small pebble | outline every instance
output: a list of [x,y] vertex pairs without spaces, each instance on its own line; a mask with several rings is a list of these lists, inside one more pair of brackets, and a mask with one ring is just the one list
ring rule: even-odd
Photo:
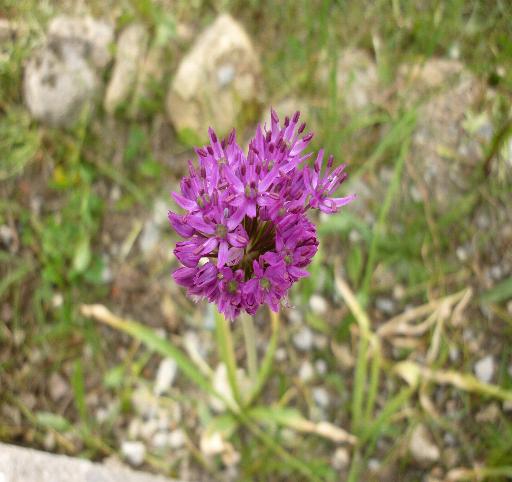
[[320,360],[316,360],[315,365],[316,372],[320,375],[324,375],[327,371],[327,363],[322,359],[318,359]]
[[173,359],[167,358],[162,360],[159,366],[156,377],[154,388],[154,392],[155,396],[160,396],[169,390],[173,383],[175,379],[177,371],[177,364]]
[[489,273],[491,277],[493,280],[497,281],[501,280],[503,276],[503,272],[501,266],[497,265],[495,265],[490,268]]
[[402,300],[406,294],[404,286],[400,284],[398,284],[394,286],[393,291],[393,296],[395,299],[396,300]]
[[168,446],[169,439],[169,435],[168,433],[163,431],[159,431],[153,436],[152,443],[153,446],[160,449],[165,448]]
[[307,327],[302,327],[293,337],[293,342],[297,349],[305,352],[311,350],[314,340],[313,334],[311,330]]
[[476,377],[482,382],[487,383],[491,382],[494,374],[495,368],[494,359],[490,354],[480,360],[476,363],[474,369]]
[[460,352],[457,346],[456,345],[452,345],[449,349],[449,357],[451,362],[454,363],[458,362],[460,356]]
[[330,400],[330,397],[328,391],[323,387],[316,387],[312,389],[313,398],[314,400],[317,405],[322,408],[327,408],[329,404]]
[[318,315],[323,315],[327,312],[328,308],[328,305],[326,299],[321,296],[317,294],[313,294],[310,299],[309,301],[310,307],[313,312]]
[[58,308],[62,306],[64,299],[62,294],[57,292],[57,293],[54,294],[52,298],[52,305],[54,308]]
[[181,429],[176,429],[169,434],[168,439],[169,446],[174,449],[177,449],[183,447],[186,441],[186,437],[184,431]]
[[466,262],[468,259],[468,254],[467,249],[462,246],[459,246],[456,250],[456,255],[460,262]]
[[321,334],[315,334],[314,337],[314,347],[320,350],[324,350],[327,347],[328,339],[325,335]]
[[507,312],[512,315],[512,300],[507,303]]
[[139,433],[141,438],[142,438],[147,441],[151,440],[158,429],[158,425],[157,421],[153,418],[150,418],[150,419],[141,424]]
[[146,222],[143,229],[139,239],[139,245],[140,249],[143,254],[147,254],[155,248],[158,243],[160,239],[160,233],[157,225],[151,220]]
[[121,445],[121,452],[124,458],[131,464],[135,466],[139,466],[143,463],[146,451],[145,445],[141,442],[137,441],[123,441]]
[[350,460],[350,455],[347,449],[343,447],[336,448],[336,450],[332,458],[331,463],[334,469],[338,470],[342,470],[348,467]]
[[362,238],[362,237],[358,230],[352,229],[349,234],[349,241],[354,244],[358,243]]
[[368,468],[371,472],[376,473],[380,470],[381,464],[381,463],[378,459],[372,458],[368,460]]
[[50,396],[53,401],[58,401],[68,393],[70,393],[70,389],[68,384],[62,376],[55,371],[50,377],[48,383],[49,392]]
[[300,324],[304,321],[302,315],[299,310],[293,309],[288,311],[288,318],[291,323],[296,324]]
[[433,443],[431,436],[426,427],[422,424],[418,424],[413,431],[409,443],[409,450],[414,459],[421,464],[428,464],[436,462],[440,456],[439,448]]
[[395,304],[392,299],[380,297],[376,299],[376,308],[381,312],[385,314],[390,315],[394,313],[395,309]]
[[301,365],[299,369],[299,376],[300,380],[304,383],[306,383],[312,380],[314,376],[314,371],[313,367],[310,362],[306,360]]
[[275,360],[279,362],[281,362],[285,360],[287,356],[286,350],[283,348],[281,347],[277,349],[275,353]]

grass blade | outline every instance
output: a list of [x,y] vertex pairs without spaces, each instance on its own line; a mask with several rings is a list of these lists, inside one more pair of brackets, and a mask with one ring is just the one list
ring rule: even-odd
[[176,347],[167,340],[157,335],[152,329],[131,320],[124,320],[114,315],[105,307],[101,305],[81,305],[81,314],[87,317],[92,317],[118,330],[126,333],[138,340],[144,343],[147,347],[165,357],[171,358],[175,360],[178,366],[185,376],[202,389],[209,393],[219,397],[225,402],[224,398],[214,390],[209,380],[202,375],[202,374],[180,349]]

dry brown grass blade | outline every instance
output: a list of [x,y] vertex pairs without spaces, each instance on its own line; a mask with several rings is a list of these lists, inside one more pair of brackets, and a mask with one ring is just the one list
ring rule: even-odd
[[494,397],[505,401],[512,400],[512,391],[504,389],[498,386],[481,382],[475,376],[468,374],[464,374],[451,370],[434,370],[420,365],[411,361],[404,361],[395,365],[394,369],[395,373],[402,377],[409,385],[417,387],[422,380],[428,381],[442,385],[450,385],[465,391],[478,394],[484,396]]
[[[380,337],[394,336],[398,334],[409,336],[419,336],[423,334],[435,323],[437,316],[436,312],[438,311],[442,314],[448,313],[452,306],[471,294],[471,287],[459,292],[414,308],[392,318],[378,328],[377,333]],[[410,324],[416,320],[421,319],[426,316],[429,316],[426,320],[418,324]]]

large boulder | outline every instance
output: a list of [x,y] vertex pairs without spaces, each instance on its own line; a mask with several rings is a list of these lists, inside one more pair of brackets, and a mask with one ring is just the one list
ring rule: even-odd
[[44,45],[36,50],[25,66],[23,86],[24,100],[33,118],[53,126],[66,126],[75,122],[82,111],[94,98],[100,86],[98,75],[107,64],[111,57],[109,48],[113,38],[113,27],[108,23],[88,17],[78,17],[58,16],[49,23],[47,39]]
[[93,98],[98,88],[98,81],[96,73],[81,54],[81,49],[72,43],[52,41],[34,54],[25,67],[23,89],[25,102],[33,118],[44,123],[55,126],[65,126],[75,122],[80,113]]
[[245,104],[257,101],[260,89],[260,62],[249,37],[240,24],[227,14],[222,14],[198,38],[188,54],[181,61],[168,93],[166,104],[167,112],[178,134],[191,140],[205,137],[208,127],[212,126],[221,134],[227,133],[234,126]]
[[405,101],[411,104],[416,101],[420,102],[415,130],[412,139],[411,152],[414,172],[418,175],[416,180],[422,182],[436,208],[444,210],[454,203],[463,194],[468,191],[473,169],[481,168],[482,152],[482,142],[488,139],[479,139],[478,133],[467,132],[466,121],[477,105],[482,96],[483,87],[482,82],[469,72],[458,61],[433,58],[420,65],[406,66],[401,71],[401,81],[404,87],[400,90],[406,97]]

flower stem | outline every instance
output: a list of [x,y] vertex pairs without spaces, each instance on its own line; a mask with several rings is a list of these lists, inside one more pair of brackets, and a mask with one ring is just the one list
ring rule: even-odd
[[255,385],[258,374],[258,365],[256,343],[256,339],[253,316],[245,315],[241,317],[246,352],[248,373],[253,386]]
[[280,330],[279,329],[280,323],[279,314],[269,310],[270,314],[272,330],[272,335],[261,364],[257,379],[257,382],[253,388],[247,404],[249,406],[256,400],[264,386],[272,370],[275,353],[278,343]]

